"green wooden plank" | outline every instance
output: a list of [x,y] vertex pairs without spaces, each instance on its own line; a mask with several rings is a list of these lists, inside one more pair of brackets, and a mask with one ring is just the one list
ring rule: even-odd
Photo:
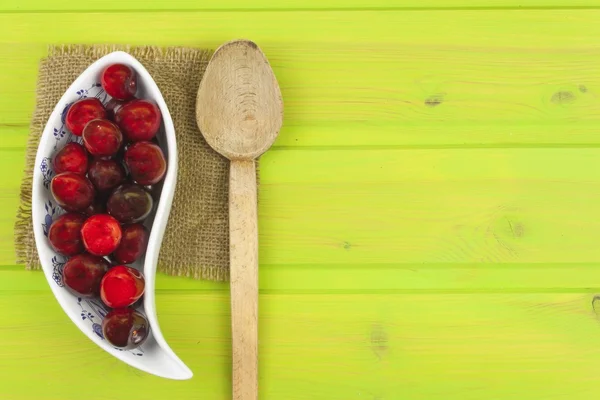
[[[409,399],[445,399],[478,400],[482,398],[511,399],[522,394],[533,400],[586,398],[597,392],[596,371],[600,350],[597,345],[598,321],[592,311],[592,294],[487,294],[429,295],[260,295],[259,312],[259,358],[261,399]],[[44,399],[79,400],[83,393],[94,398],[112,400],[131,398],[163,399],[168,397],[189,400],[228,398],[230,391],[230,368],[229,297],[224,294],[164,294],[157,297],[160,324],[169,343],[196,374],[191,381],[175,382],[153,377],[128,367],[96,347],[71,324],[48,293],[0,296],[0,341],[0,374],[4,377],[0,390],[2,398],[23,400]]]
[[[272,63],[281,85],[285,103],[285,123],[276,146],[291,147],[336,146],[402,146],[406,147],[467,146],[573,146],[598,145],[597,127],[600,122],[600,78],[594,66],[600,63],[600,55],[595,38],[600,36],[600,10],[514,11],[412,11],[260,13],[222,12],[150,13],[141,18],[134,13],[93,14],[103,22],[104,29],[80,29],[76,13],[1,15],[0,17],[0,102],[0,123],[27,126],[33,109],[37,62],[45,53],[47,43],[87,43],[106,42],[214,47],[234,37],[250,37],[261,45]],[[128,35],[122,35],[121,26],[128,26]]]
[[[600,231],[600,170],[597,166],[600,149],[534,149],[491,149],[324,150],[273,150],[264,156],[261,163],[261,183],[259,207],[260,261],[265,264],[462,263],[591,263],[600,261],[596,243],[596,232]],[[0,214],[0,265],[14,265],[12,235],[13,207],[1,207]],[[0,175],[0,191],[11,204],[16,204],[20,174]],[[22,161],[21,153],[0,151],[0,165],[12,166]]]
[[25,161],[25,147],[26,147],[29,134],[29,128],[24,126],[20,126],[0,126],[0,149],[9,152],[13,152],[16,157],[21,157],[22,159],[19,166],[19,160],[10,159],[15,163],[11,165],[11,169],[20,167]]
[[[261,264],[259,268],[259,287],[262,294],[370,293],[375,294],[406,293],[562,293],[591,293],[600,292],[600,270],[596,263],[582,264],[552,264],[548,263],[526,264],[504,263],[500,264],[420,263],[391,264],[285,264],[281,265]],[[0,267],[0,296],[11,296],[16,292],[45,292],[50,290],[42,271],[24,271],[22,266]],[[229,292],[228,283],[202,281],[158,274],[156,284],[157,293],[206,293]]]
[[82,2],[73,2],[66,0],[57,0],[50,3],[39,0],[28,0],[18,3],[6,1],[0,2],[0,12],[31,12],[58,11],[81,12],[114,11],[127,11],[134,10],[142,12],[157,11],[220,11],[224,10],[239,11],[262,11],[285,10],[291,11],[310,10],[347,10],[358,11],[378,9],[414,10],[429,9],[509,9],[583,8],[598,7],[600,3],[594,0],[574,0],[570,1],[560,0],[477,0],[473,1],[459,0],[424,0],[420,1],[380,0],[369,1],[363,0],[336,0],[316,1],[284,0],[276,2],[269,0],[257,0],[250,2],[242,0],[209,1],[199,2],[191,0],[157,1],[147,1],[135,0],[126,2],[115,0],[110,0]]

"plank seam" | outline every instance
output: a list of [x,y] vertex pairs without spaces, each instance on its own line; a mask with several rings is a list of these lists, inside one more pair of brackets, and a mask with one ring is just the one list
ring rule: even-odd
[[300,8],[206,8],[188,9],[190,8],[174,9],[165,8],[157,9],[112,9],[107,10],[99,9],[91,9],[79,10],[75,9],[53,10],[34,9],[32,10],[0,10],[0,13],[7,14],[50,14],[71,13],[84,14],[107,13],[181,13],[200,12],[221,13],[228,12],[259,13],[282,12],[372,12],[427,11],[513,11],[537,11],[596,10],[600,9],[600,5],[597,6],[489,6],[472,6],[440,7],[344,7],[337,8],[333,7],[326,7],[320,8],[314,7]]

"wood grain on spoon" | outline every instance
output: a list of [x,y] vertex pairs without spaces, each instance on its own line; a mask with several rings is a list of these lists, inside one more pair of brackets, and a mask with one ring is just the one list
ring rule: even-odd
[[223,45],[215,52],[207,68],[198,93],[196,108],[198,124],[203,135],[212,148],[232,160],[254,160],[268,149],[276,139],[283,120],[283,104],[279,87],[274,74],[265,56],[252,41],[234,41]]
[[280,89],[274,74],[265,56],[255,43],[244,39],[227,43],[216,50],[208,65],[199,88],[196,107],[196,119],[201,132],[211,147],[231,160],[230,171],[229,196],[231,304],[232,324],[232,362],[233,400],[255,400],[258,396],[258,255],[257,198],[255,159],[265,152],[276,139],[283,121],[283,105]]

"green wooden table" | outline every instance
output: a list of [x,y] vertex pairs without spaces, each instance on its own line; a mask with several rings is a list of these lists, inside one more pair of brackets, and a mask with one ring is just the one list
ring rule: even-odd
[[29,121],[33,108],[38,60],[53,43],[121,43],[216,47],[224,41],[244,36],[258,42],[274,66],[285,101],[285,125],[274,148],[262,159],[260,200],[260,399],[311,399],[376,400],[587,399],[599,394],[600,324],[592,305],[600,284],[600,0],[258,0],[62,1],[1,2],[0,10],[0,400],[228,399],[230,390],[229,286],[162,276],[157,281],[157,303],[161,325],[170,345],[195,372],[193,380],[181,382],[160,379],[130,368],[96,347],[70,322],[54,300],[43,275],[14,264],[13,227]]

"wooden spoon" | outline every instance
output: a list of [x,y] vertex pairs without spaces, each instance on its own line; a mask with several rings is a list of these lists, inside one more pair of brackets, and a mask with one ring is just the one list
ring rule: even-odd
[[230,247],[230,272],[233,373],[233,400],[256,400],[258,396],[258,259],[257,196],[255,160],[270,147],[278,135],[283,119],[283,102],[276,78],[265,56],[255,43],[247,40],[237,40],[226,43],[217,49],[210,60],[199,87],[196,106],[196,119],[200,130],[211,147],[230,160],[229,205]]

